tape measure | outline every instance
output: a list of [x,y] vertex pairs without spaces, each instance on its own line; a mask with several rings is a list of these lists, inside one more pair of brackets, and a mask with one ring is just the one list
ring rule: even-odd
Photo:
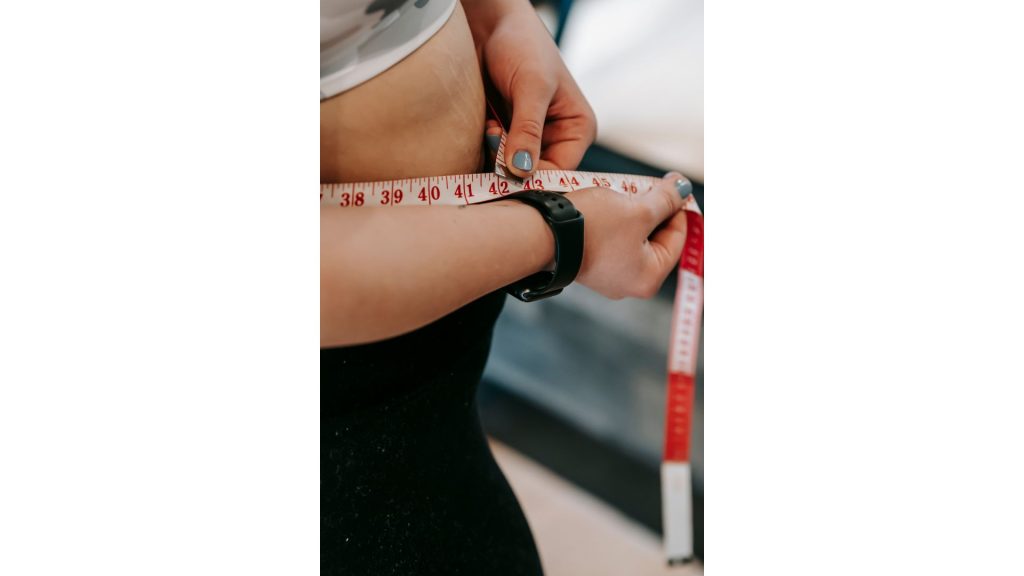
[[[373,182],[329,184],[321,184],[321,206],[356,207],[375,207],[467,205],[496,200],[523,190],[543,190],[563,193],[579,189],[597,186],[608,188],[623,193],[636,193],[646,191],[659,182],[661,178],[634,175],[570,171],[542,170],[525,180],[503,177],[488,173],[412,178]],[[700,214],[695,200],[691,197],[687,200],[686,209]]]
[[[696,370],[703,300],[703,217],[692,195],[686,202],[687,234],[679,266],[668,358],[668,383],[664,454],[661,473],[664,539],[666,556],[670,563],[689,560],[693,557],[692,499],[689,457]],[[635,175],[570,171],[538,171],[531,177],[522,181],[489,173],[413,178],[386,181],[321,185],[321,206],[335,206],[345,208],[393,208],[407,206],[471,205],[496,200],[522,190],[544,190],[562,193],[598,185],[625,194],[644,192],[660,182],[661,178]]]
[[703,218],[699,211],[687,210],[687,234],[678,270],[678,279],[673,312],[672,333],[669,346],[668,382],[664,453],[661,469],[662,483],[663,531],[666,555],[669,563],[689,561],[693,557],[692,490],[690,459],[690,446],[696,372],[703,306]]

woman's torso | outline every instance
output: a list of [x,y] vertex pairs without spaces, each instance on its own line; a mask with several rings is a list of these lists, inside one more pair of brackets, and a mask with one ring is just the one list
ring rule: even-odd
[[476,172],[481,166],[485,111],[483,83],[471,34],[460,4],[456,4],[450,19],[431,39],[400,62],[370,80],[321,103],[321,182],[353,182]]
[[[513,494],[490,453],[476,413],[475,392],[489,351],[491,332],[506,296],[501,292],[488,295],[419,330],[383,342],[321,351],[321,574],[540,574],[541,568],[529,528]],[[378,76],[321,104],[321,182],[364,181],[479,171],[485,107],[481,77],[472,40],[461,5],[456,5],[451,19],[429,42]]]

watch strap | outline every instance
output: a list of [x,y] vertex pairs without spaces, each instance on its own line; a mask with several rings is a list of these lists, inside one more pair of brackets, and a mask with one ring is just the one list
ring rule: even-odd
[[584,240],[584,217],[564,195],[551,192],[531,190],[519,192],[508,197],[520,201],[533,207],[539,211],[551,229],[554,237],[554,270],[535,273],[507,287],[506,290],[515,297],[523,301],[530,302],[557,295],[576,278],[582,263]]

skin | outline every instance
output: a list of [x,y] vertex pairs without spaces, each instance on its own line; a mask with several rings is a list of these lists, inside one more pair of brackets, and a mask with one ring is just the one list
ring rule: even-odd
[[367,82],[321,103],[321,182],[372,181],[407,177],[477,172],[481,166],[481,135],[484,131],[485,103],[480,67],[474,55],[475,50],[462,6],[458,5],[449,22],[429,41],[398,64]]
[[597,128],[595,115],[561,58],[557,47],[530,3],[524,0],[463,0],[480,61],[484,63],[489,77],[498,93],[504,100],[504,107],[511,110],[507,147],[509,161],[518,152],[527,152],[532,160],[533,170],[527,172],[509,164],[511,171],[521,178],[536,170],[576,168],[595,136]]
[[[534,210],[517,202],[503,202],[469,208],[445,207],[353,211],[321,209],[321,347],[371,342],[414,330],[492,291],[542,269],[553,257],[553,235]],[[485,111],[483,85],[472,39],[461,5],[450,20],[430,41],[391,69],[363,84],[321,104],[321,182],[348,182],[477,172],[481,167]],[[401,282],[389,281],[398,277],[394,270],[402,270]]]
[[[321,347],[371,342],[396,336],[428,324],[482,296],[547,267],[553,259],[553,234],[537,211],[512,199],[480,205],[456,207],[409,207],[393,209],[321,208]],[[487,35],[471,30],[460,4],[447,24],[425,45],[383,74],[321,104],[321,182],[352,182],[475,172],[481,168],[485,106],[477,43]],[[685,235],[683,204],[672,184],[677,175],[668,175],[662,185],[645,193],[625,195],[601,188],[579,190],[566,195],[585,216],[584,262],[576,280],[611,298],[652,296],[677,263]],[[537,77],[558,87],[559,67],[553,66]],[[591,141],[585,136],[574,145],[584,149]],[[561,168],[575,169],[577,159]],[[488,16],[499,22],[501,13]]]

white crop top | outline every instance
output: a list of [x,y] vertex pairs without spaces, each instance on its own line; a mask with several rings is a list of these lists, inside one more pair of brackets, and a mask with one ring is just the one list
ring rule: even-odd
[[321,13],[320,98],[324,100],[356,86],[376,76],[400,61],[426,42],[445,24],[453,12],[457,0],[320,0]]

